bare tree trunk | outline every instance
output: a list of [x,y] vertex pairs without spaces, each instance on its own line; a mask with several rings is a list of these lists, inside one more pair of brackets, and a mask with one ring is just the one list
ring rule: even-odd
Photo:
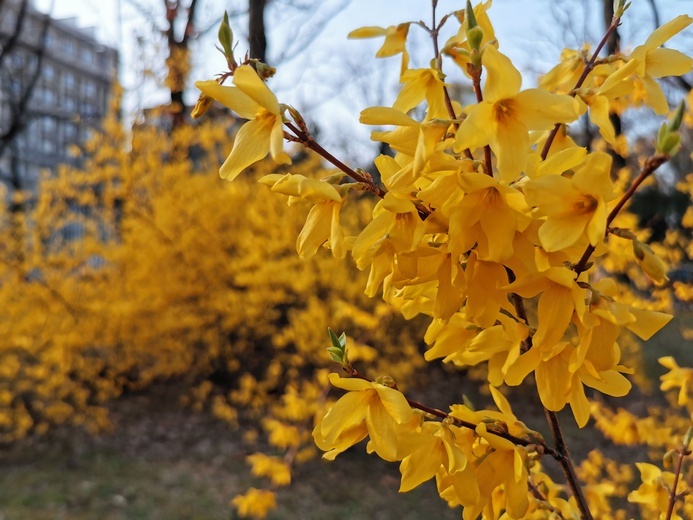
[[[612,55],[620,52],[620,35],[618,29],[614,29],[607,40],[606,46],[607,54]],[[607,29],[612,21],[614,15],[613,0],[603,0],[604,25]],[[611,112],[608,117],[613,126],[615,132],[615,136],[619,137],[623,131],[621,118],[619,114]],[[624,157],[614,152],[610,152],[613,160],[613,168],[614,176],[622,168],[626,166],[626,161]]]
[[[0,130],[0,159],[9,149],[11,153],[9,171],[0,176],[0,181],[7,186],[10,197],[10,203],[8,209],[12,240],[12,257],[20,268],[24,264],[26,244],[26,224],[25,226],[27,203],[23,198],[24,179],[20,170],[16,145],[16,139],[30,121],[29,104],[41,75],[43,61],[45,54],[48,33],[50,26],[50,15],[45,15],[34,56],[36,57],[34,69],[25,73],[22,78],[22,89],[18,94],[9,90],[8,95],[12,96],[9,101],[9,118]],[[0,73],[3,62],[14,50],[19,40],[23,28],[28,6],[28,0],[22,0],[17,15],[17,21],[12,34],[3,42],[0,52]]]
[[249,0],[249,54],[250,58],[255,58],[266,63],[266,50],[267,46],[266,31],[264,20],[265,9],[267,4],[267,0]]
[[[197,0],[191,0],[186,9],[179,0],[165,0],[167,26],[165,32],[169,53],[167,60],[168,73],[167,80],[167,86],[170,90],[172,121],[173,128],[177,128],[184,124],[186,119],[184,99],[184,94],[186,83],[190,70],[189,43],[195,32],[194,24],[197,4]],[[183,35],[180,38],[176,37],[175,25],[177,20],[183,10],[187,10]]]

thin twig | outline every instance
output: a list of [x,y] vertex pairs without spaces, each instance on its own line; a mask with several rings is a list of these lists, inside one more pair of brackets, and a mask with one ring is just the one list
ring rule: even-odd
[[[482,69],[471,64],[468,63],[467,70],[472,79],[473,87],[476,97],[478,103],[483,102],[483,94],[481,88],[481,81]],[[484,145],[484,157],[485,169],[488,176],[493,176],[492,166],[491,151],[490,145]]]
[[[624,193],[619,201],[609,214],[607,218],[606,225],[607,231],[610,225],[620,211],[646,178],[652,174],[663,164],[669,160],[669,156],[660,154],[648,157],[638,177],[633,182],[629,189]],[[578,262],[573,269],[578,275],[586,270],[590,258],[595,250],[595,246],[589,245]]]
[[363,183],[367,190],[382,198],[384,197],[386,191],[378,186],[372,181],[355,171],[327,151],[310,136],[298,128],[290,122],[285,122],[285,125],[293,132],[303,145],[312,150],[358,182]]
[[[570,95],[574,97],[576,94],[576,90],[580,88],[589,74],[594,68],[601,50],[607,42],[612,32],[617,28],[620,23],[620,17],[614,17],[606,32],[589,61],[585,65],[585,67],[582,73],[578,79]],[[547,139],[542,150],[541,155],[542,160],[545,160],[548,155],[552,144],[561,126],[561,123],[557,123],[552,130]]]
[[577,477],[560,425],[558,418],[557,413],[549,410],[545,408],[545,412],[554,441],[558,457],[555,457],[560,464],[568,484],[575,499],[583,520],[594,520],[590,511],[585,497]]
[[[545,440],[539,439],[531,440],[518,437],[513,435],[506,431],[493,428],[487,426],[487,432],[510,441],[516,445],[525,447],[530,446],[536,446],[541,454],[546,454],[557,460],[562,456],[558,452],[546,444]],[[430,407],[419,402],[409,399],[405,398],[411,407],[422,411],[441,419],[451,421],[453,425],[473,430],[476,430],[478,425],[471,422],[460,419],[439,409]],[[343,368],[350,376],[372,382],[371,380],[357,371],[351,364]]]
[[675,504],[678,498],[677,492],[676,492],[682,469],[683,458],[691,454],[691,451],[686,448],[686,446],[681,446],[678,451],[678,457],[673,484],[669,493],[669,498],[665,520],[671,520],[674,512]]
[[528,487],[535,499],[546,504],[550,511],[556,515],[559,519],[564,519],[564,517],[560,511],[561,510],[556,509],[541,492],[538,488],[532,481],[528,479]]

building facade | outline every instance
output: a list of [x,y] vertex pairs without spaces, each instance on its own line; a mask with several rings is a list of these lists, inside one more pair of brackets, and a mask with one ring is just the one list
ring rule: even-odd
[[[55,170],[61,164],[76,165],[77,160],[70,152],[72,146],[83,143],[106,114],[118,67],[118,54],[116,50],[98,42],[92,30],[78,28],[74,19],[57,20],[49,18],[28,3],[22,17],[22,4],[30,0],[4,0],[0,5],[0,51],[3,55],[0,64],[0,179],[10,191],[20,189],[31,194],[36,193],[42,172]],[[18,117],[22,119],[19,132],[10,132]],[[20,24],[21,28],[14,45],[9,45]]]

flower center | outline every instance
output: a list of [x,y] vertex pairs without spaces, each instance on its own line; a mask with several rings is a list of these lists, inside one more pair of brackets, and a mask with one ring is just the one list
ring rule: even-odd
[[510,119],[515,118],[516,109],[515,104],[515,100],[507,98],[497,101],[494,105],[494,117],[497,122],[501,123]]
[[572,209],[575,214],[582,215],[592,213],[595,211],[598,205],[598,201],[590,195],[581,194],[575,201],[572,206]]

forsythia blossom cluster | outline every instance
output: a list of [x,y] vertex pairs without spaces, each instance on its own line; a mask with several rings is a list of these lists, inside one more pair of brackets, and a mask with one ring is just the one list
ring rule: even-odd
[[[672,316],[619,302],[617,284],[592,267],[592,260],[606,254],[605,238],[633,244],[635,259],[655,282],[665,281],[665,265],[628,230],[618,230],[618,211],[633,193],[619,193],[612,179],[612,154],[589,150],[574,143],[566,126],[586,114],[610,146],[618,145],[610,115],[629,105],[647,104],[657,114],[665,114],[669,107],[656,78],[681,75],[693,70],[693,59],[661,45],[693,22],[686,14],[662,26],[630,53],[589,61],[578,51],[564,51],[561,63],[542,78],[538,88],[522,88],[521,74],[499,47],[487,13],[490,1],[453,14],[461,26],[427,68],[410,68],[406,43],[411,23],[386,28],[368,27],[353,31],[352,38],[386,37],[377,57],[402,55],[401,89],[394,105],[366,108],[359,121],[374,128],[372,139],[387,144],[395,154],[376,157],[374,162],[385,189],[375,185],[370,176],[341,168],[358,182],[345,183],[341,174],[318,180],[288,173],[267,175],[259,181],[275,191],[312,207],[296,245],[301,257],[313,256],[324,245],[339,259],[350,253],[360,270],[369,270],[366,294],[379,293],[409,317],[422,313],[431,319],[424,341],[430,346],[424,357],[464,367],[486,363],[491,393],[499,411],[475,411],[462,404],[437,414],[408,401],[392,381],[330,376],[331,385],[346,391],[315,427],[314,438],[329,460],[365,438],[370,451],[389,461],[400,461],[403,492],[435,477],[440,495],[450,504],[463,506],[463,518],[546,518],[547,510],[568,519],[580,514],[575,498],[544,497],[552,506],[541,505],[540,492],[531,493],[531,475],[547,444],[515,417],[498,387],[520,385],[532,376],[545,410],[556,413],[569,405],[580,428],[588,422],[591,410],[586,387],[617,398],[630,392],[629,368],[621,363],[620,332],[627,329],[645,341],[662,328]],[[198,89],[248,120],[241,127],[220,176],[229,180],[269,153],[278,164],[291,162],[281,146],[284,136],[318,150],[297,110],[281,104],[248,62],[234,69],[229,87],[220,81],[197,82]],[[357,191],[380,195],[369,224],[353,237],[341,225],[340,212]],[[443,56],[448,56],[471,81],[478,101],[464,106],[450,97],[441,66]],[[671,479],[642,464],[643,485],[629,499],[661,508],[663,483]],[[638,184],[676,151],[679,120],[661,130],[657,156],[644,164]],[[690,376],[674,369],[664,384],[687,395]],[[422,119],[414,119],[411,110],[424,106]],[[536,302],[536,314],[527,313],[527,302]],[[345,358],[347,373],[357,374]],[[250,510],[250,498],[238,505]]]

